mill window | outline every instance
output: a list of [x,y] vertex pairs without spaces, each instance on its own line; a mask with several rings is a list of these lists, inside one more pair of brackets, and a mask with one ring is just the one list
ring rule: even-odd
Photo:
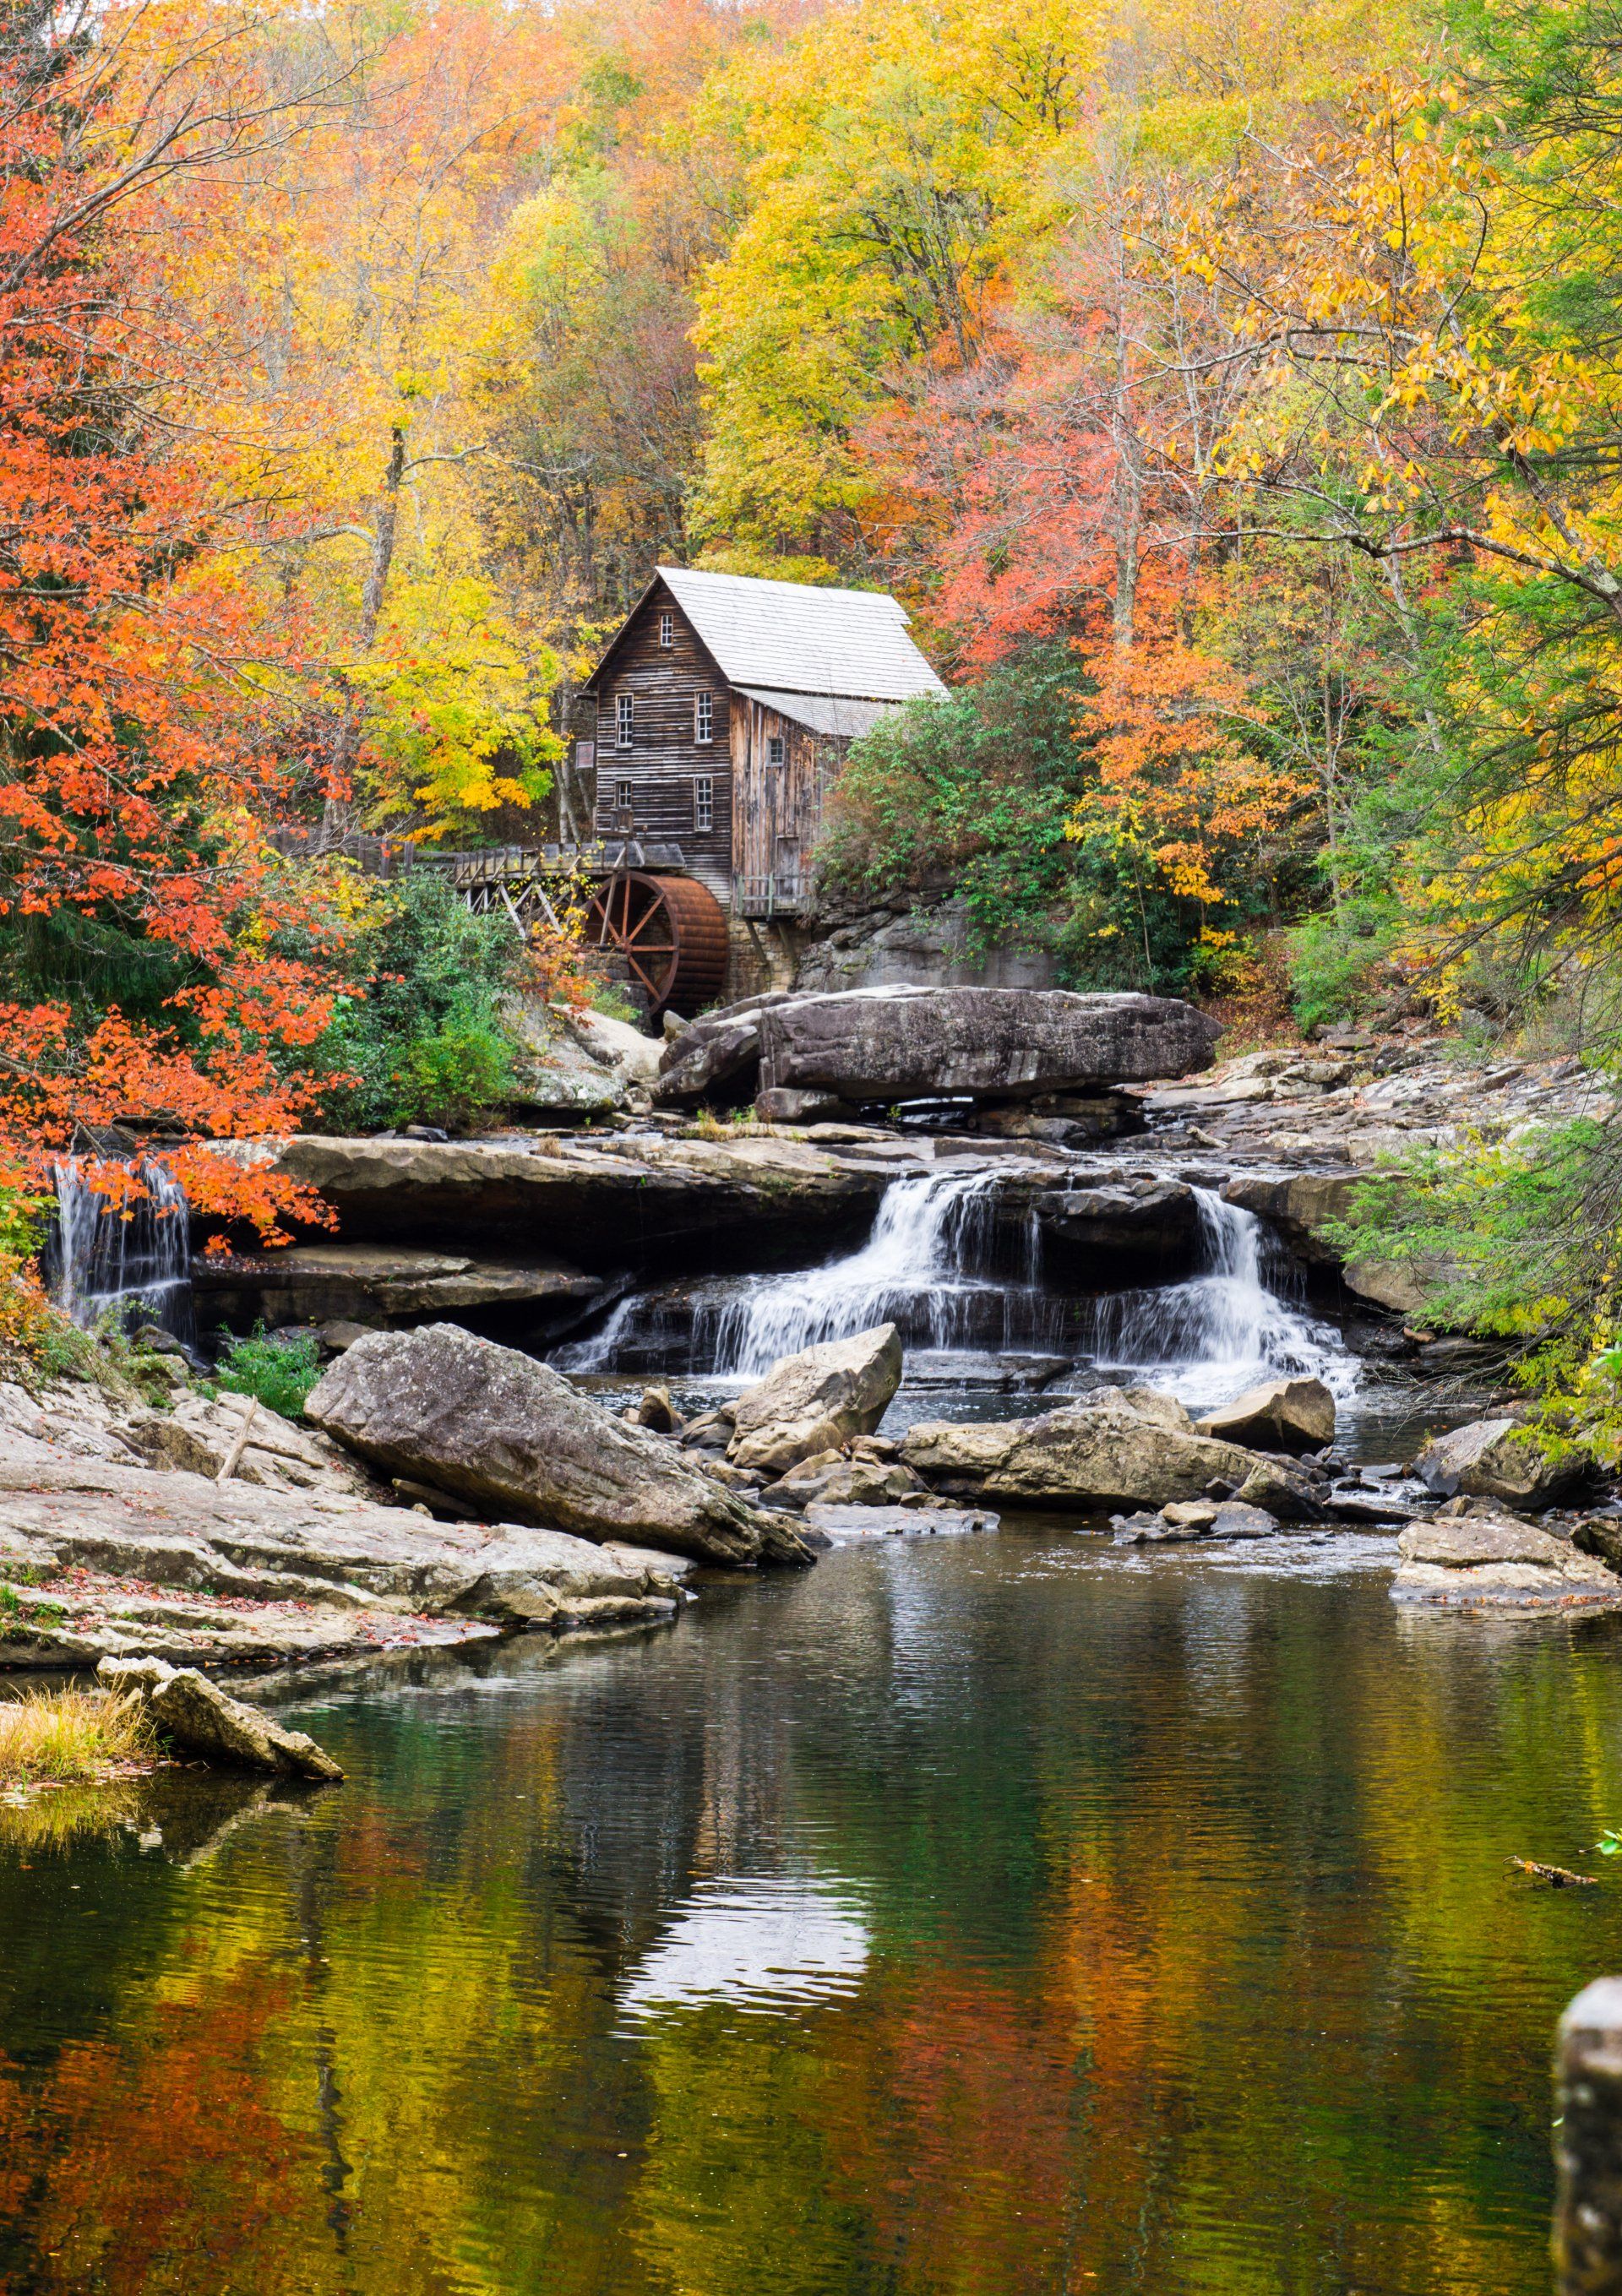
[[779,767],[783,766],[785,759],[785,742],[782,736],[769,736],[766,744],[766,761],[769,767]]
[[671,611],[660,611],[659,619],[659,643],[661,649],[672,649],[674,642],[674,619]]
[[634,783],[629,777],[621,777],[615,781],[615,806],[618,810],[631,810],[634,806]]
[[616,698],[616,748],[627,750],[633,746],[635,714],[635,695],[622,692]]
[[714,696],[708,693],[697,694],[695,701],[694,736],[697,742],[706,745],[713,741],[714,726]]
[[699,775],[694,778],[692,788],[693,800],[693,827],[696,833],[707,833],[712,831],[714,824],[714,783],[711,775]]

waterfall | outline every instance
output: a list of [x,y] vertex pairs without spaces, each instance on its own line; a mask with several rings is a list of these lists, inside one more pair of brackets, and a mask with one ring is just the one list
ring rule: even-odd
[[69,1158],[54,1165],[56,1217],[44,1258],[53,1298],[75,1323],[88,1328],[111,1308],[125,1319],[131,1309],[188,1342],[193,1336],[189,1209],[184,1190],[165,1165],[149,1158],[127,1168],[135,1186],[129,1193],[109,1194],[90,1185],[78,1159]]
[[1190,1407],[1210,1407],[1270,1377],[1301,1375],[1317,1376],[1342,1400],[1355,1390],[1358,1370],[1333,1328],[1303,1315],[1268,1284],[1266,1253],[1270,1234],[1254,1214],[1197,1186],[1195,1195],[1206,1262],[1205,1272],[1183,1283],[1156,1290],[1129,1291],[1099,1300],[1094,1308],[1089,1353],[1102,1370],[1138,1370],[1148,1384],[1171,1387]]
[[995,1324],[993,1343],[1005,1343],[1012,1306],[1017,1321],[1029,1307],[1026,1286],[971,1271],[990,1260],[998,1174],[988,1171],[927,1171],[890,1182],[865,1245],[840,1259],[792,1276],[771,1276],[700,1312],[693,1324],[696,1347],[713,1346],[716,1370],[758,1376],[782,1356],[883,1323],[898,1323],[906,1342],[922,1349],[986,1345],[987,1320]]

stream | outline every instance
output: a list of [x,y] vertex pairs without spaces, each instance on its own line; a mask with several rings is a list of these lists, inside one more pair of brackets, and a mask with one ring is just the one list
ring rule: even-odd
[[1145,1558],[1035,1521],[989,1537],[890,1541],[829,1554],[815,1571],[715,1587],[670,1629],[590,1645],[536,1639],[303,1686],[294,1715],[347,1765],[348,1786],[299,1795],[177,1772],[108,1798],[48,1796],[37,1820],[0,1807],[0,2279],[11,2296],[1547,2296],[1550,2033],[1563,2002],[1622,1956],[1619,1892],[1533,1890],[1505,1866],[1511,1852],[1571,1862],[1622,1812],[1617,1620],[1471,1621],[1397,1610],[1385,1593],[1389,1543],[1356,1537],[1219,1565],[1187,1554]]
[[[305,1671],[263,1693],[339,1757],[349,1783],[305,1791],[183,1770],[0,1809],[0,2288],[15,2296],[1546,2296],[1551,2034],[1561,2007],[1593,1975],[1622,1965],[1622,1892],[1536,1890],[1510,1869],[1511,1855],[1580,1866],[1622,1811],[1622,1620],[1608,1615],[1480,1619],[1391,1603],[1392,1538],[1299,1534],[1225,1550],[1115,1548],[1095,1526],[1010,1514],[996,1534],[867,1541],[758,1579],[699,1574],[700,1598],[667,1627]],[[984,1173],[946,1170],[892,1184],[866,1243],[809,1270],[644,1289],[557,1357],[578,1379],[615,1391],[658,1374],[694,1404],[739,1389],[781,1352],[894,1317],[907,1341],[907,1375],[885,1423],[1037,1411],[1111,1382],[1169,1387],[1198,1409],[1283,1371],[1329,1382],[1354,1457],[1404,1457],[1426,1399],[1352,1355],[1252,1216],[1202,1193],[1198,1271],[1147,1290],[1068,1296],[1046,1281],[1034,1235],[1010,1259]]]

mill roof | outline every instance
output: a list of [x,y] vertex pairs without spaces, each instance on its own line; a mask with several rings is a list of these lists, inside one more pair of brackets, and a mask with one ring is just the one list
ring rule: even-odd
[[782,694],[837,696],[892,703],[946,689],[908,635],[910,619],[898,602],[888,594],[660,566],[655,578],[668,587],[729,685]]

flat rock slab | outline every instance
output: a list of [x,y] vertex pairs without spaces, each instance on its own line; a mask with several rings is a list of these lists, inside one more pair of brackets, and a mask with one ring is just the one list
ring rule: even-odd
[[0,1582],[11,1594],[0,1628],[0,1669],[81,1662],[107,1655],[202,1656],[263,1663],[472,1639],[508,1624],[555,1627],[668,1618],[678,1589],[663,1568],[550,1529],[512,1524],[447,1526],[414,1513],[331,1493],[295,1493],[93,1459],[70,1459],[41,1440],[12,1434],[0,1442]]
[[837,1545],[895,1536],[954,1535],[997,1530],[1001,1517],[987,1509],[944,1507],[917,1508],[891,1505],[852,1505],[815,1503],[806,1509],[806,1519],[810,1527]]
[[404,1250],[377,1243],[297,1245],[286,1250],[197,1259],[193,1288],[218,1313],[246,1321],[251,1311],[274,1324],[359,1317],[375,1322],[479,1308],[589,1302],[602,1292],[602,1280],[563,1261],[501,1262],[445,1252]]
[[1085,995],[1053,990],[900,988],[787,998],[758,1013],[761,1089],[824,1089],[850,1103],[941,1096],[1024,1097],[1078,1087],[1184,1074],[1210,1065],[1219,1027],[1184,1001],[1131,993]]
[[1393,1599],[1443,1604],[1530,1610],[1622,1605],[1622,1580],[1601,1561],[1550,1532],[1502,1513],[1475,1513],[1413,1524],[1398,1537],[1400,1564],[1391,1587]]
[[799,1242],[859,1233],[889,1182],[886,1171],[803,1141],[762,1136],[727,1142],[618,1135],[592,1140],[556,1135],[522,1143],[431,1142],[301,1136],[275,1143],[238,1144],[233,1152],[246,1163],[265,1163],[322,1193],[339,1211],[346,1242],[397,1241],[453,1249],[462,1242],[482,1260],[498,1247],[599,1272],[692,1258],[693,1245],[774,1236]]

